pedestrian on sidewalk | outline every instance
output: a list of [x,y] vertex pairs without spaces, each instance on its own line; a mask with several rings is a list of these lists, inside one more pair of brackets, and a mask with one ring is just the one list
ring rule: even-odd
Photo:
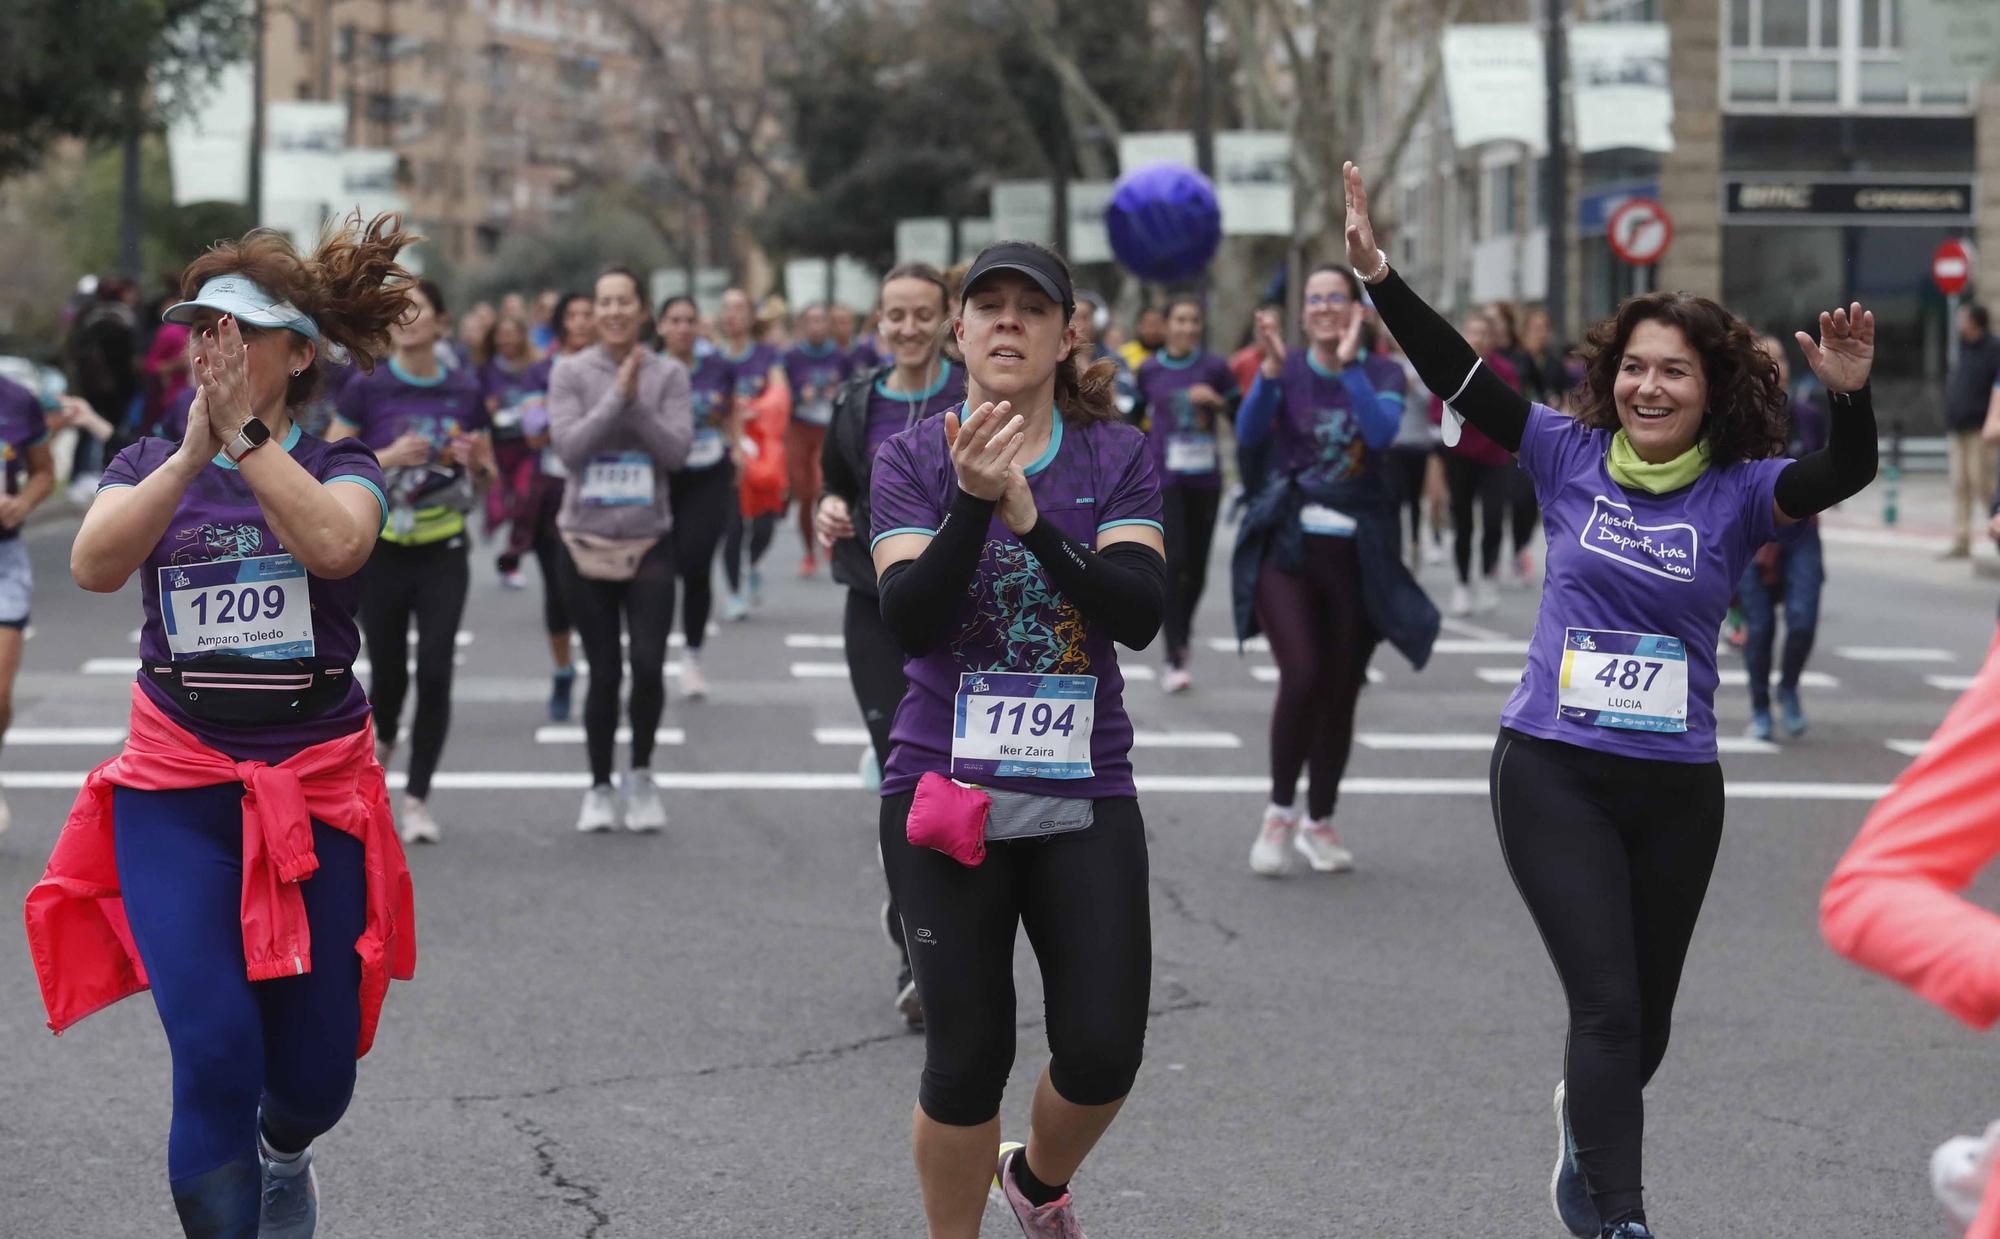
[[1947,376],[1945,411],[1953,510],[1951,543],[1943,558],[1958,559],[1970,557],[1970,531],[1982,504],[1987,503],[1994,490],[1996,443],[2000,443],[2000,394],[1994,386],[2000,381],[2000,341],[1991,333],[1989,310],[1982,304],[1970,304],[1959,310],[1957,326],[1961,341],[1960,357]]

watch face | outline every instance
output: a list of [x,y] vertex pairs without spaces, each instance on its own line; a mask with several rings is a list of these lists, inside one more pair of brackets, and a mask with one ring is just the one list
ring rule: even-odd
[[240,432],[250,445],[255,446],[267,441],[270,435],[268,427],[259,419],[253,417],[247,420],[242,427]]

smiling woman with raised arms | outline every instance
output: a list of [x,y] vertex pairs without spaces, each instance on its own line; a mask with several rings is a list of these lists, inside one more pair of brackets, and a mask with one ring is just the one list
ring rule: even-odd
[[1828,446],[1795,461],[1785,458],[1787,400],[1775,367],[1749,326],[1710,300],[1677,292],[1634,297],[1588,334],[1588,376],[1574,416],[1532,403],[1487,370],[1470,347],[1399,279],[1374,241],[1360,172],[1346,165],[1348,258],[1426,385],[1476,428],[1515,455],[1536,486],[1549,546],[1544,590],[1524,676],[1505,709],[1490,769],[1491,802],[1504,858],[1558,971],[1570,1009],[1565,1078],[1555,1095],[1562,1142],[1551,1188],[1557,1215],[1576,1236],[1648,1237],[1641,1189],[1642,1089],[1663,1061],[1678,980],[1720,843],[1724,796],[1715,740],[1716,638],[1731,595],[1751,555],[1778,531],[1859,492],[1876,474],[1876,430],[1869,390],[1875,319],[1858,304],[1820,315],[1818,342],[1801,331],[1796,339],[1832,399]]

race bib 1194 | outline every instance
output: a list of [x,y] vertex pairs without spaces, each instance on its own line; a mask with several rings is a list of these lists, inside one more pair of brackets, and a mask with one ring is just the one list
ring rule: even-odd
[[1092,778],[1091,747],[1097,677],[998,672],[962,672],[956,700],[950,776],[974,783],[994,777],[1072,779]]

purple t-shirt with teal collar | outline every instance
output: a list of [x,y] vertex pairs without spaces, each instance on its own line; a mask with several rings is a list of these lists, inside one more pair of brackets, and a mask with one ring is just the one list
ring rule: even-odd
[[[47,440],[48,434],[44,413],[38,396],[28,388],[0,377],[0,462],[4,462],[4,491],[9,497],[20,493],[27,471],[26,452]],[[18,538],[21,529],[0,528],[0,543]]]
[[731,355],[719,347],[716,355],[731,367],[735,376],[735,393],[738,400],[745,401],[753,400],[762,395],[768,385],[770,371],[781,364],[778,352],[767,343],[754,343],[740,353]]
[[1539,404],[1532,406],[1519,457],[1541,504],[1548,545],[1546,579],[1525,673],[1503,712],[1502,725],[1536,736],[1624,756],[1693,763],[1714,761],[1717,751],[1713,702],[1718,680],[1715,643],[1731,598],[1750,557],[1777,534],[1774,499],[1777,477],[1790,462],[1778,457],[1709,468],[1689,486],[1659,496],[1621,486],[1611,479],[1606,459],[1612,435]]
[[1218,411],[1196,405],[1188,394],[1194,386],[1205,384],[1227,401],[1240,397],[1237,381],[1225,358],[1203,351],[1179,358],[1170,357],[1163,348],[1144,361],[1138,370],[1137,383],[1150,415],[1149,448],[1162,487],[1213,490],[1221,488],[1220,451],[1217,430]]
[[476,371],[476,378],[484,400],[488,402],[490,420],[496,440],[519,439],[525,435],[524,425],[533,406],[546,404],[548,370],[538,362],[529,362],[513,369],[496,357],[480,364]]
[[806,425],[824,427],[831,422],[833,398],[838,387],[851,373],[851,358],[829,340],[817,346],[801,342],[786,353],[783,364],[793,396],[793,421]]
[[[1097,799],[1135,794],[1130,757],[1133,728],[1122,702],[1123,681],[1111,636],[1056,590],[1036,559],[995,515],[989,527],[980,562],[949,634],[930,651],[905,661],[909,686],[893,723],[891,755],[881,784],[884,796],[912,790],[924,773],[935,772],[990,788],[1069,798]],[[1026,470],[1039,512],[1067,537],[1092,548],[1104,531],[1136,523],[1160,528],[1162,498],[1144,436],[1130,424],[1107,422],[1065,426],[1058,415],[1047,451]],[[942,523],[958,487],[939,414],[887,440],[876,457],[872,475],[872,544],[897,532],[933,533]],[[954,763],[955,735],[962,717],[969,736],[1013,738],[1014,758]],[[1025,776],[1007,772],[1031,765],[1061,772]],[[1090,721],[1087,750],[1075,728]]]
[[681,472],[698,472],[721,466],[727,459],[731,445],[727,441],[727,426],[737,387],[736,368],[716,353],[697,355],[689,367],[694,433],[687,460]]
[[886,373],[875,379],[871,387],[867,410],[866,449],[868,458],[872,460],[883,444],[895,435],[933,416],[958,407],[965,400],[965,376],[962,367],[956,367],[947,359],[940,356],[937,363],[941,368],[934,382],[922,391],[909,393],[892,390],[887,385],[890,374]]
[[[332,581],[309,574],[292,559],[270,527],[250,487],[233,464],[219,456],[185,490],[164,535],[140,568],[143,614],[139,654],[143,664],[181,662],[202,657],[206,645],[215,653],[273,659],[301,659],[322,667],[352,666],[361,646],[355,615],[360,593],[359,575]],[[214,748],[239,760],[281,761],[304,748],[356,731],[365,723],[370,709],[363,688],[355,681],[340,705],[319,717],[282,728],[219,725],[195,720],[141,675],[141,687],[169,717]],[[367,489],[387,514],[383,474],[371,450],[355,439],[330,443],[306,434],[295,423],[281,448],[322,483],[352,483]],[[122,450],[101,475],[99,491],[138,484],[170,460],[178,446],[161,438],[146,438]],[[309,607],[308,623],[300,623],[295,610],[301,601]],[[162,608],[163,586],[172,598],[171,617]],[[287,583],[303,576],[303,593]]]
[[[1281,370],[1282,400],[1272,430],[1272,468],[1305,484],[1344,482],[1368,472],[1375,455],[1355,410],[1353,384],[1319,365],[1307,346],[1289,351]],[[1407,377],[1400,366],[1386,357],[1370,353],[1359,359],[1360,376],[1373,389],[1385,427],[1400,420],[1401,405],[1407,394]]]

